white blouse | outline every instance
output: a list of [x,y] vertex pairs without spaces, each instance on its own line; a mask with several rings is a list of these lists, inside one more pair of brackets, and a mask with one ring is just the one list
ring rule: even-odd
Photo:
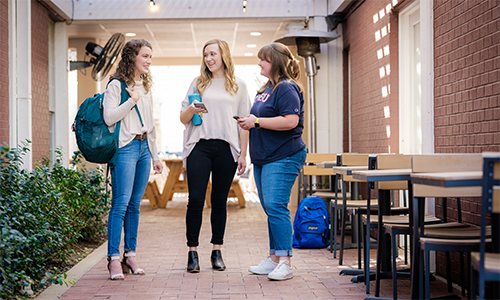
[[121,120],[119,139],[119,147],[122,148],[131,142],[136,135],[147,133],[148,145],[153,161],[159,160],[156,142],[156,131],[153,114],[153,101],[151,92],[147,93],[143,85],[142,80],[135,82],[134,88],[138,89],[140,94],[140,98],[137,104],[144,126],[142,126],[136,110],[133,106],[137,103],[130,97],[120,106],[121,96],[121,83],[117,80],[112,80],[109,84],[105,92],[103,106],[103,110],[104,120],[111,132],[114,132],[116,123]]

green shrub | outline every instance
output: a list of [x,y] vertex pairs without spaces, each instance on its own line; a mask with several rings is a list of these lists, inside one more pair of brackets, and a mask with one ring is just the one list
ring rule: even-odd
[[72,165],[68,168],[63,167],[61,163],[62,154],[60,149],[57,150],[57,158],[52,166],[46,157],[31,171],[21,169],[22,158],[29,149],[26,144],[15,149],[9,149],[5,143],[0,149],[0,275],[0,299],[19,296],[21,287],[29,284],[34,291],[48,280],[61,284],[61,276],[46,273],[50,261],[65,261],[70,253],[68,249],[80,239],[88,238],[104,232],[106,228],[105,217],[109,209],[104,200],[108,196],[105,187],[105,177],[101,169],[88,170],[82,166],[81,154],[75,153]]

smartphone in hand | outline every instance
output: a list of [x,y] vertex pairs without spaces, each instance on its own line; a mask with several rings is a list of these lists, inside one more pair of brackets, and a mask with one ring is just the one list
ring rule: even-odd
[[193,103],[196,108],[200,108],[205,110],[206,113],[208,113],[208,110],[203,102],[195,102]]
[[236,120],[240,119],[241,117],[237,115],[235,115],[232,117]]

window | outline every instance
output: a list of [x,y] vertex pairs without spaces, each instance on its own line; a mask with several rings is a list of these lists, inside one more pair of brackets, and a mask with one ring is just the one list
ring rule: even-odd
[[421,60],[420,55],[421,51],[420,42],[420,11],[418,2],[400,13],[400,32],[400,37],[399,41],[400,45],[400,85],[399,89],[400,93],[400,122],[400,153],[422,154],[422,122],[421,83]]

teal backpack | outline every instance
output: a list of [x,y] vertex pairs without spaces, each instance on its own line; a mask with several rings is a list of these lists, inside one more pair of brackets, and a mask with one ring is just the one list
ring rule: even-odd
[[[86,99],[79,108],[73,124],[73,130],[75,134],[78,147],[86,160],[95,163],[108,163],[112,159],[119,147],[119,134],[121,121],[117,122],[114,132],[110,132],[103,118],[103,105],[104,93],[99,93]],[[113,78],[108,83],[115,79],[120,81],[121,85],[121,98],[120,105],[129,99],[129,95],[126,90],[127,84],[118,79]]]

